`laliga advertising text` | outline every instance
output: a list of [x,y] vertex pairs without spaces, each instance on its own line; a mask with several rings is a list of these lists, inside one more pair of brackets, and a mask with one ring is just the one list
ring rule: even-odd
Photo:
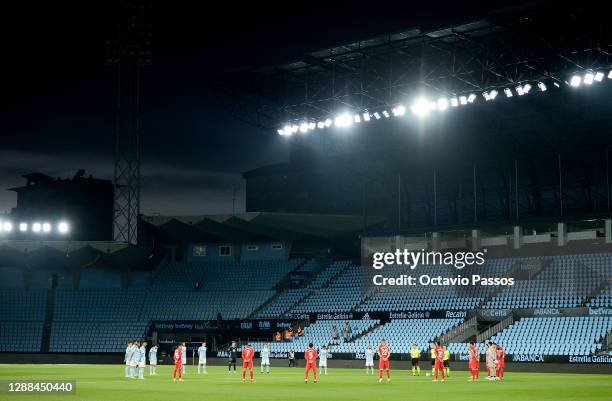
[[[417,266],[436,265],[445,265],[452,266],[459,270],[471,266],[481,266],[485,264],[486,249],[478,252],[450,252],[428,251],[423,250],[415,252],[404,249],[398,249],[394,252],[377,252],[372,255],[372,266],[377,272],[389,265],[398,266],[408,266],[410,270],[415,270]],[[453,277],[445,276],[436,276],[428,274],[416,275],[403,274],[393,277],[387,277],[382,274],[374,274],[371,282],[376,286],[414,286],[418,285],[431,286],[513,286],[515,281],[513,277],[487,277],[480,274],[474,274],[467,276],[457,275]]]

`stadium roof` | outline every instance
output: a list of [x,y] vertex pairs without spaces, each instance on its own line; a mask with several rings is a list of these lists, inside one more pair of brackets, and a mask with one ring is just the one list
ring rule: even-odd
[[562,84],[571,73],[611,67],[612,42],[606,14],[593,4],[569,4],[545,2],[533,2],[489,12],[485,17],[437,27],[413,27],[397,32],[318,50],[304,55],[301,59],[279,65],[236,71],[217,77],[232,93],[231,111],[240,119],[265,129],[275,129],[288,122],[329,117],[340,111],[359,112],[393,105],[424,92],[436,96],[455,96],[474,91],[479,92],[527,81],[549,80]]
[[252,212],[234,215],[230,214],[210,215],[166,216],[142,216],[142,221],[155,229],[156,233],[166,240],[173,242],[248,242],[278,240],[292,240],[313,238],[330,239],[358,232],[365,228],[373,228],[379,226],[385,222],[387,218],[376,216],[368,216],[366,227],[362,216],[344,215],[275,213]]

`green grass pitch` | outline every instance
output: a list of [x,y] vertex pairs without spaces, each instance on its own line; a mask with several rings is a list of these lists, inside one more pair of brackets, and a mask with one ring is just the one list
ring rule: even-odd
[[0,400],[105,401],[109,400],[126,401],[136,400],[151,401],[188,401],[279,400],[296,401],[305,400],[354,401],[358,400],[381,401],[425,400],[468,401],[515,400],[519,401],[540,400],[612,400],[612,375],[514,373],[509,371],[503,382],[492,382],[482,379],[476,383],[467,382],[468,373],[464,371],[454,371],[446,382],[433,383],[424,373],[419,377],[412,377],[408,371],[393,370],[391,384],[377,382],[377,372],[372,376],[367,376],[363,370],[351,369],[329,369],[329,374],[321,376],[317,384],[303,382],[304,368],[273,368],[271,374],[262,374],[256,369],[256,383],[241,383],[241,370],[234,374],[228,374],[226,368],[217,366],[208,368],[208,375],[197,375],[195,366],[189,366],[183,382],[171,382],[171,366],[159,366],[157,376],[148,376],[148,366],[145,380],[124,379],[124,365],[0,365],[0,380],[22,380],[53,379],[76,380],[77,395],[18,395],[0,394]]

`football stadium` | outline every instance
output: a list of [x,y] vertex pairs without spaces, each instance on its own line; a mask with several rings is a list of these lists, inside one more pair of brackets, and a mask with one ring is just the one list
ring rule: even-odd
[[[49,140],[35,146],[36,123],[6,126],[22,139],[7,139],[0,182],[8,189],[0,219],[0,400],[311,400],[433,399],[476,400],[610,400],[612,396],[612,30],[605,6],[545,1],[452,6],[436,17],[434,5],[416,5],[412,16],[402,10],[347,11],[344,22],[320,37],[314,34],[330,22],[290,24],[294,33],[268,35],[268,42],[259,42],[266,28],[238,28],[236,36],[253,35],[249,43],[227,51],[229,41],[209,48],[203,63],[232,54],[240,66],[206,70],[206,127],[237,132],[223,146],[206,130],[203,143],[188,136],[189,123],[154,111],[157,105],[186,117],[185,102],[195,102],[201,87],[192,81],[188,66],[172,67],[172,50],[192,46],[162,37],[157,54],[157,33],[184,30],[200,13],[182,9],[178,21],[162,4],[128,0],[106,6],[106,37],[92,46],[107,74],[100,82],[102,115],[84,109],[99,103],[64,101],[56,93],[47,99],[50,113],[66,113],[71,123],[44,122],[46,134],[71,143],[54,152]],[[68,114],[74,110],[109,121],[112,151],[99,146],[94,132],[78,141],[68,132],[80,123]],[[188,160],[206,158],[209,170],[240,169],[227,185],[229,172],[207,181]],[[159,94],[182,79],[195,86],[182,97],[168,98]],[[8,168],[14,148],[40,155],[32,161],[15,150],[20,168]],[[80,76],[71,69],[65,91],[78,90]],[[83,153],[65,178],[72,148]],[[196,189],[219,184],[218,199]],[[269,158],[271,146],[284,149],[283,158]],[[260,10],[251,19],[278,18]],[[93,150],[113,156],[104,163]],[[29,104],[15,115],[27,116]],[[214,29],[221,37],[229,26]],[[166,166],[150,174],[152,165]]]

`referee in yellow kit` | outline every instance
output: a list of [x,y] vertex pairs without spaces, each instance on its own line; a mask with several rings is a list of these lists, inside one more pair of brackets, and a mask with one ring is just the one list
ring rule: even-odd
[[421,351],[414,342],[413,344],[410,353],[411,357],[412,369],[412,376],[416,375],[420,376],[419,358],[420,358]]

